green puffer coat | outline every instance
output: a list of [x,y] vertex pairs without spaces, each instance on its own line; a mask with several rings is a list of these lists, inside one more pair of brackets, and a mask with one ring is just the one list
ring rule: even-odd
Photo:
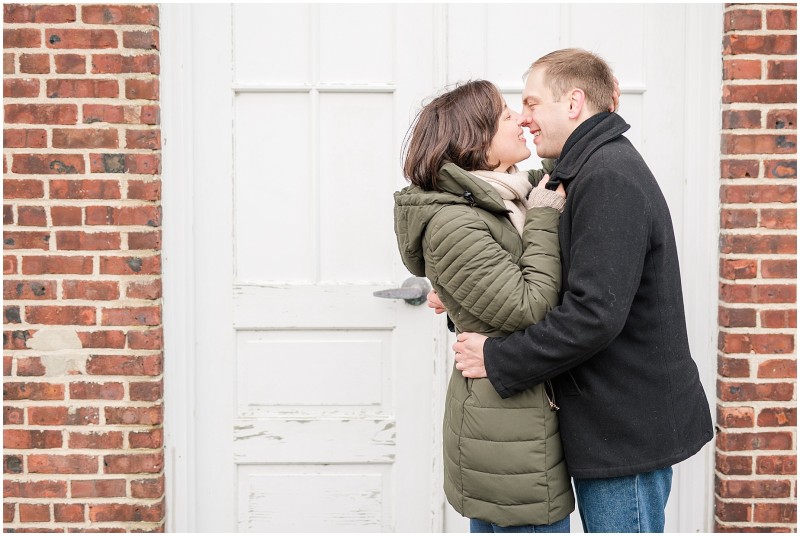
[[[488,183],[454,165],[448,163],[440,170],[438,186],[443,191],[425,191],[413,185],[395,193],[395,229],[403,262],[414,275],[428,277],[459,331],[472,331],[495,337],[517,331],[542,319],[548,311],[558,303],[561,273],[557,228],[560,214],[553,208],[529,209],[522,237],[512,225],[499,194]],[[454,368],[447,394],[444,419],[445,493],[451,505],[464,516],[506,526],[553,523],[566,517],[574,508],[574,500],[561,446],[556,413],[550,410],[544,385],[540,384],[505,400],[496,393],[488,379],[466,379]],[[528,176],[535,185],[544,172],[533,172]]]

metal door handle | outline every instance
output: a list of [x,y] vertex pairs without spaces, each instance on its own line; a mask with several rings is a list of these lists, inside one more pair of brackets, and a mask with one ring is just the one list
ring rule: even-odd
[[391,299],[402,299],[407,303],[411,305],[419,305],[427,301],[427,295],[431,289],[426,279],[419,277],[412,277],[405,280],[400,288],[382,290],[373,292],[373,296],[377,297]]

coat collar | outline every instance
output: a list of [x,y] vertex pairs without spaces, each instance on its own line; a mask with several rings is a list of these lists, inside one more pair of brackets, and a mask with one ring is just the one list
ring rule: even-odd
[[[571,180],[575,177],[592,154],[605,144],[619,137],[631,127],[617,113],[605,113],[594,125],[585,132],[579,132],[580,126],[573,133],[577,139],[569,139],[565,146],[568,150],[561,155],[552,174],[551,180]],[[596,115],[586,121],[592,121]]]

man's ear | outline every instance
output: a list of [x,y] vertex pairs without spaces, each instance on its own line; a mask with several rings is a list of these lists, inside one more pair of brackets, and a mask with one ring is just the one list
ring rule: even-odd
[[584,91],[578,88],[573,88],[569,94],[569,119],[577,119],[581,114],[586,104]]

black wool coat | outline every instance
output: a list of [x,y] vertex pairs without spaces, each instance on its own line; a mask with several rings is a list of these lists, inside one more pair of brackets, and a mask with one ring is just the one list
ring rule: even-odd
[[601,478],[631,475],[668,467],[693,455],[714,436],[708,403],[689,349],[675,237],[668,207],[656,180],[639,153],[622,134],[630,128],[619,115],[605,113],[587,120],[571,136],[550,178],[562,181],[568,193],[559,228],[563,276],[562,301],[541,322],[508,336],[488,339],[483,349],[488,377],[501,397],[509,397],[547,379],[553,379],[562,438],[568,469],[574,478]]

